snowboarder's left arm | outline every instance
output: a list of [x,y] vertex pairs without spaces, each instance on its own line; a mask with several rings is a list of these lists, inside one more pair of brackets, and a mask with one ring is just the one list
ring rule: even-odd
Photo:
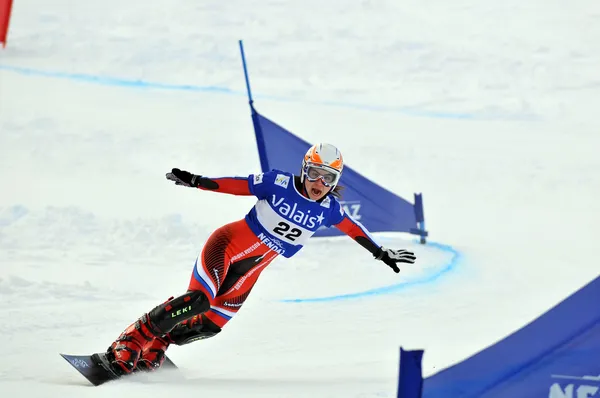
[[398,250],[388,249],[377,244],[375,240],[364,226],[344,213],[341,221],[333,225],[337,228],[353,239],[372,254],[376,260],[382,261],[397,273],[401,270],[397,267],[397,263],[407,263],[411,264],[415,262],[416,258],[413,252],[405,250]]

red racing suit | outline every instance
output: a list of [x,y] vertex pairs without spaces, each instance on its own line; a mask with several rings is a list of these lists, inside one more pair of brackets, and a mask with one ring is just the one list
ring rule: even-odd
[[214,231],[209,237],[195,263],[188,290],[200,290],[210,299],[211,309],[202,315],[221,329],[236,313],[246,300],[262,271],[278,256],[290,257],[295,254],[315,231],[321,226],[335,226],[374,254],[379,247],[364,226],[345,213],[336,198],[330,193],[318,201],[310,200],[303,194],[304,188],[299,176],[275,170],[271,172],[242,177],[202,178],[206,181],[199,189],[234,195],[255,196],[259,199],[257,203],[245,218],[225,225]]

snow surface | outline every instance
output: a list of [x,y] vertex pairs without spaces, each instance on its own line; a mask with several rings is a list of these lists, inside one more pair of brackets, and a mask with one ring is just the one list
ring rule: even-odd
[[[216,395],[231,397],[395,397],[399,347],[425,349],[425,376],[463,359],[521,327],[599,274],[597,242],[600,222],[600,145],[598,111],[600,92],[600,3],[594,0],[552,1],[344,1],[131,1],[23,0],[14,3],[8,47],[0,53],[0,331],[3,341],[0,365],[0,396],[53,397]],[[431,245],[421,245],[405,234],[377,234],[382,245],[414,249],[419,261],[396,275],[347,238],[316,239],[293,259],[276,261],[266,270],[241,311],[216,338],[168,350],[185,379],[165,373],[159,378],[121,381],[98,388],[91,387],[57,353],[80,354],[104,350],[126,326],[144,312],[187,287],[194,260],[212,229],[243,217],[255,200],[186,189],[172,185],[163,175],[174,166],[210,176],[253,174],[259,167],[237,42],[243,38],[258,111],[311,142],[326,141],[339,145],[351,167],[405,198],[422,191]]]

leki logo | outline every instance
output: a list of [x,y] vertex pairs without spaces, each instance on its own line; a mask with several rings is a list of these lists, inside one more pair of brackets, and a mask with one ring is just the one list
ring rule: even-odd
[[551,385],[548,398],[585,398],[600,397],[600,376],[586,376],[580,377],[574,376],[552,375],[552,379],[559,379],[563,381],[562,383],[558,381]]
[[174,318],[191,311],[192,307],[191,305],[186,307],[185,307],[176,311],[176,312],[171,313],[171,317]]

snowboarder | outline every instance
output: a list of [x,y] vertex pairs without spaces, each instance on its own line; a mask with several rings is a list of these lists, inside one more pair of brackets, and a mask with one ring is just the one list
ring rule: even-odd
[[243,219],[220,227],[210,235],[196,261],[186,293],[178,297],[172,297],[145,314],[124,330],[107,350],[106,356],[114,371],[122,375],[141,370],[145,371],[157,369],[162,365],[169,344],[181,345],[215,336],[242,306],[262,271],[278,256],[289,258],[298,252],[320,226],[337,227],[397,273],[399,269],[397,263],[414,263],[416,258],[411,251],[388,249],[377,244],[366,228],[345,213],[337,198],[341,197],[342,187],[338,185],[343,169],[343,157],[335,146],[323,143],[312,146],[304,156],[300,176],[278,170],[241,177],[208,178],[175,168],[166,174],[166,178],[182,186],[235,195],[254,195],[259,199]]

